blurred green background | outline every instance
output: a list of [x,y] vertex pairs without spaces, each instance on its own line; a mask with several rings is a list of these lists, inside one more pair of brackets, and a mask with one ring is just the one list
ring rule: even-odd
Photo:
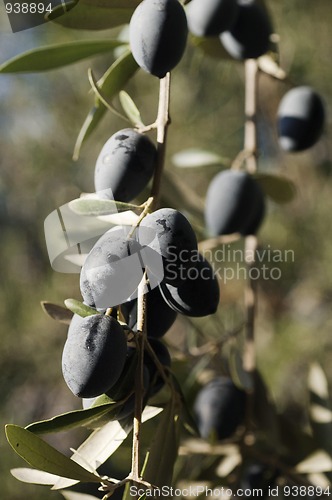
[[[0,364],[0,472],[1,494],[6,500],[60,498],[46,489],[18,483],[10,474],[10,468],[24,465],[7,444],[3,430],[5,422],[22,425],[79,407],[81,402],[69,392],[61,376],[61,355],[67,328],[45,316],[40,306],[41,299],[61,304],[68,297],[80,298],[77,276],[54,273],[49,264],[43,231],[44,218],[57,207],[75,198],[83,191],[93,192],[93,168],[99,151],[109,136],[127,124],[110,113],[83,149],[79,161],[72,162],[72,152],[79,129],[92,103],[87,75],[88,68],[92,67],[96,76],[100,77],[115,58],[110,54],[47,73],[23,75],[0,75],[0,313],[1,335]],[[330,112],[332,101],[331,31],[332,15],[330,0],[269,0],[268,4],[280,42],[281,65],[288,71],[295,85],[311,85],[324,97],[328,120],[323,138],[309,151],[294,155],[283,154],[277,147],[275,115],[280,98],[291,86],[263,75],[259,79],[259,141],[261,170],[280,173],[293,180],[297,189],[296,198],[289,204],[279,205],[269,202],[268,213],[259,235],[262,247],[294,251],[295,261],[279,264],[283,275],[279,281],[260,281],[257,329],[257,349],[258,363],[280,409],[285,409],[297,418],[306,402],[306,382],[308,366],[313,359],[319,361],[332,382],[331,348],[332,252],[331,224],[332,204],[332,171],[330,137]],[[172,165],[172,155],[185,148],[204,148],[233,160],[242,147],[244,115],[244,80],[243,65],[237,62],[211,59],[189,45],[184,58],[173,74],[171,117],[163,202],[183,210],[196,226],[202,238],[203,220],[199,211],[210,180],[219,167],[181,170]],[[1,4],[0,42],[1,62],[30,48],[62,41],[115,37],[120,30],[98,32],[72,31],[50,23],[15,34],[11,33],[4,9]],[[218,323],[203,319],[194,323],[210,338],[238,325],[243,317],[243,283],[229,282],[221,287],[221,302]],[[140,71],[126,88],[137,104],[146,123],[153,121],[157,110],[158,81]],[[180,318],[165,339],[175,356],[181,357],[174,339],[192,334],[190,324]],[[80,436],[72,434],[52,437],[51,442],[64,452],[76,445]],[[182,196],[174,196],[174,184],[181,190]]]

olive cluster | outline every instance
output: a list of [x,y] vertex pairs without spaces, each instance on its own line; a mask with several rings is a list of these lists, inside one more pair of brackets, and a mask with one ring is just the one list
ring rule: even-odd
[[270,37],[272,33],[272,26],[267,12],[263,6],[254,0],[192,0],[189,4],[187,10],[188,26],[193,35],[201,37],[206,37],[219,36],[221,43],[228,53],[234,58],[240,60],[259,57],[268,51],[270,44]]
[[[189,222],[183,214],[172,208],[162,208],[145,216],[136,226],[130,227],[115,226],[102,235],[90,250],[82,267],[80,277],[80,289],[84,303],[95,310],[95,314],[83,318],[75,314],[69,328],[62,359],[63,376],[68,386],[74,394],[82,398],[84,408],[98,403],[97,399],[104,394],[113,400],[123,402],[115,416],[118,420],[133,414],[135,397],[134,392],[137,357],[136,348],[128,342],[127,332],[137,332],[138,300],[138,288],[145,272],[148,279],[148,288],[146,292],[146,313],[145,322],[148,342],[160,364],[167,369],[172,365],[169,352],[160,339],[174,323],[178,313],[193,316],[206,316],[215,312],[219,302],[219,286],[210,264],[198,253],[196,236]],[[157,158],[156,147],[150,139],[133,129],[124,129],[113,135],[103,147],[96,161],[94,181],[97,194],[101,199],[114,199],[129,202],[145,188],[154,172]],[[143,404],[163,387],[164,381],[149,350],[144,352],[143,381],[144,385]]]
[[[84,303],[96,312],[88,317],[73,316],[63,353],[62,364],[65,381],[73,393],[82,398],[84,408],[98,403],[98,398],[104,394],[113,400],[122,402],[115,417],[120,419],[133,414],[135,399],[134,389],[138,355],[133,343],[128,342],[138,330],[138,290],[144,274],[146,278],[145,323],[147,339],[151,349],[146,349],[143,358],[143,405],[162,388],[165,382],[158,369],[157,363],[167,370],[171,367],[171,357],[161,339],[175,322],[178,313],[195,317],[207,316],[216,312],[220,298],[219,286],[211,265],[198,251],[196,235],[186,217],[180,212],[171,208],[162,208],[144,216],[132,227],[114,227],[102,235],[91,249],[81,270],[80,289]],[[270,20],[265,9],[253,0],[192,0],[185,10],[178,0],[143,0],[134,12],[130,24],[130,43],[133,55],[140,67],[161,79],[178,64],[185,50],[188,28],[196,36],[218,36],[228,52],[237,59],[257,58],[268,50],[272,31]],[[156,145],[143,133],[131,127],[117,132],[108,139],[97,158],[94,175],[95,190],[99,198],[129,203],[145,189],[155,172],[158,156]],[[247,172],[232,169],[218,173],[209,186],[206,199],[205,217],[208,230],[214,236],[235,233],[245,236],[257,233],[265,214],[265,201],[263,192],[256,178]],[[278,114],[278,127],[281,147],[288,151],[300,151],[314,144],[321,135],[324,121],[324,106],[319,96],[310,87],[299,87],[288,92],[281,102]],[[206,438],[213,434],[219,439],[231,436],[243,419],[246,400],[245,392],[240,390],[227,377],[217,377],[199,392],[195,405],[195,410],[201,435]]]

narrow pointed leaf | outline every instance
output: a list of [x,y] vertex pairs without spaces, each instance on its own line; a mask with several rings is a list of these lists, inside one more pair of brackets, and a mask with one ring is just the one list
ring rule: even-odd
[[326,451],[332,456],[332,405],[330,399],[327,378],[321,366],[317,363],[313,363],[310,367],[308,377],[309,401],[309,415],[311,427],[313,432],[313,436],[317,445]]
[[295,468],[296,471],[300,473],[314,473],[327,472],[332,471],[332,459],[326,452],[322,450],[318,450],[318,451],[314,453],[298,464]]
[[87,494],[78,492],[70,491],[61,491],[62,496],[67,500],[97,500],[100,498]]
[[190,148],[181,151],[172,156],[172,161],[174,165],[180,168],[202,168],[212,166],[220,165],[229,164],[229,159],[221,157],[221,156],[212,152],[196,148]]
[[77,314],[82,317],[85,317],[93,315],[100,314],[97,310],[91,307],[84,304],[76,299],[69,298],[64,301],[64,302],[66,306],[72,313]]
[[87,216],[97,216],[110,215],[130,210],[139,213],[143,212],[143,208],[136,205],[127,203],[110,200],[98,199],[80,198],[73,200],[69,203],[69,207],[72,211],[78,215]]
[[239,350],[238,346],[234,345],[230,347],[229,362],[229,366],[231,377],[235,384],[241,389],[247,391],[252,391],[254,388],[254,378],[253,373],[246,371],[243,365],[243,361],[241,353]]
[[49,473],[72,479],[77,481],[88,482],[100,482],[100,478],[61,453],[33,433],[19,426],[10,424],[6,426],[6,436],[9,443],[17,454],[33,467]]
[[56,480],[58,480],[58,476],[42,471],[36,469],[26,468],[16,468],[11,470],[11,474],[18,480],[22,482],[33,484],[48,485],[53,485]]
[[181,403],[181,420],[183,424],[187,431],[196,436],[200,435],[196,422],[189,409],[184,395],[181,386],[178,381],[174,375],[172,375],[172,380],[180,399]]
[[138,222],[139,216],[140,215],[138,215],[132,211],[126,211],[124,212],[111,214],[109,215],[105,215],[97,216],[97,219],[103,221],[103,222],[107,222],[113,225],[129,226],[133,226],[134,225]]
[[[106,461],[121,445],[131,431],[132,427],[132,419],[128,421],[122,421],[121,424],[117,421],[111,421],[99,429],[95,430],[82,444],[72,456],[71,458],[78,463],[84,464],[84,461],[88,461],[91,466],[96,469]],[[147,406],[143,412],[142,417],[142,423],[153,418],[160,413],[163,409]],[[77,481],[72,481],[61,478],[53,485],[53,489],[64,489],[76,484]]]
[[44,301],[42,301],[41,304],[43,311],[49,316],[53,319],[60,322],[61,323],[68,325],[70,324],[73,314],[72,312],[65,307],[50,302]]
[[136,105],[132,99],[127,92],[123,91],[120,91],[119,96],[120,101],[123,109],[126,114],[126,115],[133,125],[133,126],[140,127],[144,127],[140,113]]
[[157,486],[161,487],[165,485],[170,486],[172,481],[174,465],[178,455],[178,451],[180,430],[180,419],[178,409],[175,402],[171,400],[164,410],[153,440],[150,451],[147,465],[145,470],[144,479],[149,482]]
[[49,20],[53,20],[57,23],[67,28],[75,29],[94,30],[100,30],[112,28],[129,22],[135,8],[139,4],[140,0],[113,0],[103,1],[81,0],[80,2],[68,12],[63,14],[62,6],[55,7],[51,14],[47,16]]
[[261,71],[279,80],[284,80],[287,78],[287,74],[279,65],[273,56],[273,55],[269,54],[265,54],[257,59],[258,66]]
[[[134,75],[138,68],[138,66],[130,51],[126,51],[115,61],[99,82],[99,87],[104,98],[113,99],[123,88],[131,77]],[[81,147],[95,129],[104,115],[107,109],[101,101],[96,98],[94,107],[90,111],[82,127],[76,142],[73,158],[78,159]]]
[[111,51],[115,48],[125,43],[118,40],[84,40],[82,41],[69,42],[51,46],[41,47],[30,50],[7,61],[0,66],[0,73],[40,72],[54,69],[80,61],[87,58]]
[[290,180],[284,177],[279,176],[275,175],[262,173],[255,174],[256,179],[267,196],[268,196],[275,202],[279,204],[287,203],[293,200],[296,193],[296,189],[294,183]]
[[99,406],[95,406],[87,409],[77,410],[65,413],[43,421],[33,423],[27,426],[26,429],[36,434],[53,433],[68,430],[76,427],[92,425],[94,421],[100,417],[110,413],[111,410],[115,410],[115,405],[118,409],[119,403],[111,402]]

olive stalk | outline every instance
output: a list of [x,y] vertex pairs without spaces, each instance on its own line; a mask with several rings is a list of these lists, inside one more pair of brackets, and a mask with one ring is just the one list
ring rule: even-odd
[[[256,367],[255,350],[255,320],[257,301],[257,296],[256,283],[251,277],[251,271],[255,265],[255,259],[258,242],[256,236],[250,235],[245,238],[245,257],[248,274],[244,296],[246,313],[245,341],[243,363],[244,370],[249,374],[250,380],[250,388],[248,388],[247,429],[249,429],[253,410],[253,393],[254,389],[253,385],[254,373]],[[245,63],[245,118],[244,149],[247,153],[245,161],[246,169],[250,174],[254,174],[257,170],[258,165],[257,158],[257,97],[258,67],[256,59],[248,59]]]
[[170,89],[171,77],[169,72],[164,78],[160,79],[159,102],[157,118],[156,122],[157,128],[157,159],[151,194],[153,198],[153,208],[155,208],[158,204],[162,176],[165,160],[168,127],[170,123],[169,109],[170,103]]
[[[138,289],[137,308],[137,347],[139,355],[135,385],[135,409],[133,427],[132,457],[131,472],[129,477],[132,481],[137,482],[141,480],[139,472],[140,468],[139,460],[140,446],[141,420],[143,405],[143,398],[144,390],[143,381],[144,353],[146,341],[146,293],[147,279],[145,272]],[[167,131],[170,120],[169,115],[170,93],[170,73],[167,73],[165,77],[160,80],[159,100],[157,117],[156,121],[157,131],[157,156],[156,165],[150,197],[136,227],[147,214],[149,210],[155,209],[158,203],[161,184],[162,173],[164,168],[166,147]],[[161,368],[162,376],[165,377],[165,373]]]
[[142,418],[144,386],[143,378],[144,358],[144,352],[146,333],[146,287],[147,281],[146,272],[145,272],[138,288],[137,317],[137,333],[136,337],[139,356],[136,373],[135,382],[135,404],[133,426],[132,460],[130,478],[136,482],[140,479],[139,474],[140,469],[139,462],[139,454],[141,422]]

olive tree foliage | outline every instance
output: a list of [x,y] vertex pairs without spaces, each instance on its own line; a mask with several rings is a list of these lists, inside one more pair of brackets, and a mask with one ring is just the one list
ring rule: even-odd
[[[97,196],[82,196],[68,205],[75,214],[107,221],[108,231],[92,244],[80,273],[81,299],[65,299],[65,307],[44,301],[43,310],[51,317],[69,326],[62,359],[63,376],[70,390],[83,400],[82,408],[24,426],[6,425],[7,442],[31,467],[11,470],[14,477],[24,482],[50,486],[69,500],[108,498],[121,492],[122,498],[148,498],[154,489],[172,486],[180,490],[199,484],[232,489],[260,487],[266,498],[274,487],[282,499],[290,491],[300,491],[310,496],[329,495],[332,462],[331,431],[331,406],[325,373],[317,363],[310,367],[308,379],[308,428],[302,428],[278,411],[256,364],[256,323],[258,290],[254,274],[259,253],[259,231],[268,203],[281,204],[293,200],[296,186],[282,174],[261,171],[258,146],[257,105],[260,93],[259,74],[269,75],[272,83],[295,87],[279,63],[279,46],[265,1],[209,2],[208,14],[232,9],[223,26],[211,29],[211,19],[199,13],[205,1],[151,0],[93,1],[83,0],[56,8],[48,19],[72,30],[104,30],[130,23],[129,39],[83,39],[51,46],[42,46],[1,64],[0,73],[39,72],[58,68],[107,52],[116,54],[114,62],[98,80],[90,69],[91,104],[74,147],[73,158],[77,160],[94,138],[104,116],[112,113],[122,118],[125,127],[108,139],[96,161],[94,176]],[[206,169],[217,166],[219,170],[207,190],[205,207],[200,207],[200,217],[189,203],[185,215],[172,207],[159,208],[168,171],[165,162],[170,126],[170,98],[175,74],[171,80],[171,72],[181,61],[186,45],[206,56],[234,62],[244,74],[244,103],[243,146],[234,159],[225,160],[216,153],[199,148],[179,151],[172,159],[178,169]],[[280,147],[289,152],[307,149],[320,139],[324,124],[324,100],[312,89],[304,87],[304,91],[289,90],[276,115]],[[243,311],[225,327],[221,316],[223,281],[204,254],[231,245],[243,245],[247,275],[243,283]],[[154,123],[145,123],[139,108],[125,89],[141,69],[159,81],[159,95],[149,97],[159,107]],[[162,339],[179,315],[185,317],[193,329],[182,354],[189,359],[190,369],[184,379],[181,364],[171,357]],[[121,268],[127,289],[122,301],[109,296],[109,284],[120,279],[115,268],[118,261],[148,249],[148,264],[142,263],[140,279]],[[92,430],[88,438],[68,457],[44,440],[41,435],[79,428]],[[112,468],[102,473],[98,471],[122,446],[130,456],[130,467],[125,476],[113,478]],[[159,255],[164,269],[163,280],[147,293],[147,286],[157,274],[151,256]],[[90,483],[98,486],[93,496],[74,491],[79,483]],[[116,224],[126,226],[125,236],[117,234]],[[191,318],[207,317],[206,328]],[[135,203],[142,191],[148,195],[143,203]],[[184,253],[194,256],[189,260],[181,261]],[[194,269],[198,274],[193,280],[188,273]],[[176,272],[171,272],[174,254]],[[154,431],[144,435],[147,426]],[[220,331],[219,337],[208,331]]]

